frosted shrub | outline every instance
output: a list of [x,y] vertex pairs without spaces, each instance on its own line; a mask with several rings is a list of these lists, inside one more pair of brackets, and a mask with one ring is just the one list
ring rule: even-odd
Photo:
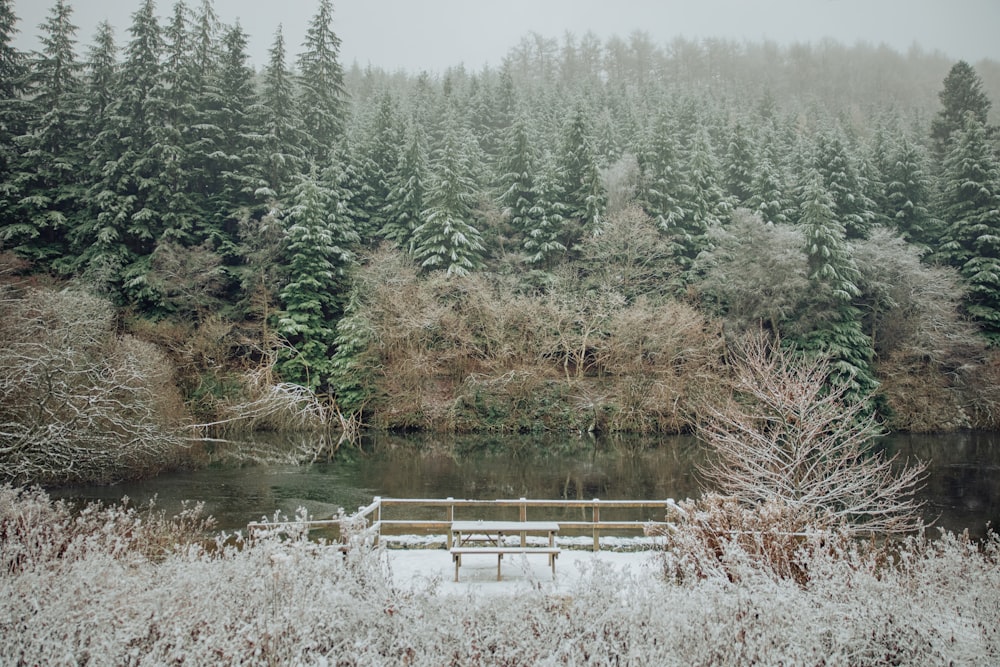
[[[848,544],[804,554],[802,566],[813,575],[803,584],[747,569],[735,580],[716,572],[678,582],[665,580],[654,567],[618,570],[594,560],[556,592],[541,582],[516,594],[481,594],[473,584],[457,595],[442,592],[439,581],[397,581],[384,552],[359,545],[345,556],[294,533],[283,537],[264,535],[251,543],[218,539],[211,548],[177,547],[150,558],[138,551],[76,550],[72,559],[53,555],[32,568],[0,568],[0,664],[231,665],[740,665],[744,664],[909,665],[996,664],[1000,657],[1000,542],[995,535],[981,545],[950,535],[934,541],[914,537],[898,543],[891,561],[878,560]],[[62,535],[69,515],[38,492],[19,492],[8,487],[0,491],[3,518],[23,517],[33,525],[54,521],[53,534]],[[107,544],[104,524],[95,522],[72,539]],[[733,560],[753,560],[738,544],[733,546]],[[13,538],[5,531],[0,547],[5,559]],[[43,542],[41,526],[31,538]],[[430,554],[447,560],[445,551]]]
[[165,356],[155,346],[115,332],[114,312],[109,302],[85,292],[0,288],[0,480],[21,483],[52,483],[74,481],[109,481],[128,476],[137,476],[169,466],[182,458],[188,444],[176,427],[180,401],[172,381],[172,370]]

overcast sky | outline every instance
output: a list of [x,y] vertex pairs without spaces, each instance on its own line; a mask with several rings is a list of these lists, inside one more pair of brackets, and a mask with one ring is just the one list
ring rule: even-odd
[[[531,31],[561,39],[566,30],[580,36],[591,30],[603,39],[616,34],[624,38],[636,30],[646,31],[658,45],[680,36],[690,39],[713,37],[755,41],[770,39],[782,45],[832,38],[850,46],[861,40],[875,45],[884,43],[904,53],[916,42],[925,49],[974,63],[984,57],[1000,61],[1000,0],[339,0],[335,0],[334,30],[342,40],[341,63],[437,72],[459,63],[476,70],[486,64],[497,66],[510,48]],[[319,0],[214,0],[213,5],[223,23],[239,22],[250,37],[249,50],[253,65],[263,66],[278,25],[282,24],[290,62],[299,53],[308,21],[315,12]],[[97,22],[107,19],[115,26],[118,46],[127,42],[132,13],[138,8],[141,0],[68,0],[74,11],[80,55],[91,44]],[[45,0],[14,0],[14,9],[20,20],[16,45],[23,49],[38,49],[38,25],[44,21],[54,2]],[[157,0],[159,15],[168,16],[175,0]],[[202,0],[187,0],[188,6],[199,6]]]

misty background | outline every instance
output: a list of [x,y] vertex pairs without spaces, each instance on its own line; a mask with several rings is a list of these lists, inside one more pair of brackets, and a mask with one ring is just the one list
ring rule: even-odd
[[[342,0],[335,3],[334,28],[342,40],[341,62],[390,70],[439,71],[460,64],[475,70],[485,65],[498,66],[511,47],[530,31],[558,39],[568,31],[579,36],[591,31],[603,40],[614,35],[625,36],[637,30],[646,32],[654,43],[664,44],[679,36],[691,40],[711,38],[758,42],[768,40],[784,47],[798,42],[816,43],[828,37],[849,46],[861,42],[876,46],[884,44],[904,54],[916,44],[924,50],[975,63],[985,58],[1000,60],[1000,40],[995,39],[1000,20],[1000,2],[989,0],[772,0],[749,2],[742,0],[625,0],[611,3],[601,0],[509,0],[503,3],[460,0]],[[262,67],[279,23],[295,53],[317,4],[316,0],[254,1],[216,0],[213,5],[222,23],[239,23],[249,35],[248,53],[254,67]],[[139,0],[78,0],[72,2],[79,49],[91,43],[97,23],[106,19],[115,27],[117,42],[126,43],[131,14],[138,8]],[[46,0],[17,0],[14,4],[21,32],[13,44],[25,50],[38,48],[38,25],[45,19],[53,3]],[[156,7],[161,16],[169,15],[173,1],[160,0]]]

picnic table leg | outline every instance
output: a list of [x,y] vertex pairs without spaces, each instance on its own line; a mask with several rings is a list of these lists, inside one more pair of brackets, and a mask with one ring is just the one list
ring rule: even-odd
[[497,580],[497,581],[501,581],[501,565],[503,554],[498,554]]
[[459,570],[461,562],[461,554],[453,554],[453,559],[455,562],[455,576],[454,581],[457,582],[459,581]]

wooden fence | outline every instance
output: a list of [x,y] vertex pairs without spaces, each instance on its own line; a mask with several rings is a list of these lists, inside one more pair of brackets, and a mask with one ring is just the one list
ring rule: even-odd
[[[451,522],[458,520],[495,519],[554,521],[559,524],[561,534],[592,534],[594,551],[600,551],[601,532],[612,531],[642,532],[653,523],[662,525],[667,508],[674,503],[670,500],[549,500],[520,498],[491,500],[386,498],[376,496],[372,503],[341,519],[294,521],[279,523],[252,523],[247,527],[251,533],[267,530],[287,530],[293,527],[306,530],[321,529],[335,530],[339,536],[342,525],[353,526],[355,530],[371,530],[377,540],[384,534],[443,534],[451,548]],[[659,515],[646,519],[607,518],[610,514],[619,515],[629,512],[638,513],[642,511]]]

